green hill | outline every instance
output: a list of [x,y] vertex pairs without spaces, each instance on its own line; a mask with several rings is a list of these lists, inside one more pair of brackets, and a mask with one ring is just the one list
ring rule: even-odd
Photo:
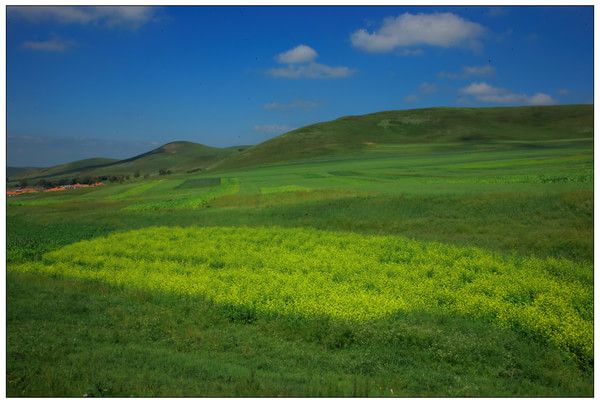
[[593,105],[566,105],[554,106],[483,108],[437,108],[380,112],[359,116],[349,116],[300,128],[250,148],[238,155],[227,159],[218,164],[218,168],[232,168],[289,161],[321,156],[340,154],[359,151],[378,144],[406,144],[477,143],[495,141],[531,141],[593,137]]
[[197,172],[201,170],[225,169],[268,164],[328,156],[347,155],[382,145],[437,144],[478,144],[492,142],[529,142],[584,138],[593,138],[593,105],[562,105],[554,106],[483,108],[436,108],[382,112],[358,116],[346,116],[332,121],[314,124],[297,129],[257,145],[220,148],[184,141],[171,142],[149,152],[124,160],[97,158],[78,161],[53,167],[30,170],[10,177],[12,181],[24,178],[37,180],[51,178],[114,175],[131,175],[135,173],[157,175],[159,170],[169,170],[175,173]]
[[7,166],[6,169],[6,176],[10,178],[20,175],[22,175],[30,171],[36,170],[41,168],[33,167],[15,167]]
[[125,160],[119,160],[100,158],[88,159],[46,168],[25,172],[21,175],[11,177],[11,181],[24,178],[33,180],[46,179],[56,179],[66,177],[72,177],[114,175],[133,175],[136,171],[143,175],[147,174],[155,175],[162,169],[171,171],[175,173],[206,169],[222,159],[239,153],[249,146],[240,146],[225,148],[217,148],[186,141],[179,141],[166,144],[151,151]]
[[25,178],[42,178],[68,175],[79,172],[83,170],[93,169],[107,165],[118,161],[117,159],[101,158],[90,158],[45,168],[40,168],[26,169],[9,176],[11,180]]
[[97,169],[94,174],[102,175],[105,174],[130,174],[138,170],[142,175],[146,173],[153,174],[157,173],[159,169],[170,170],[174,172],[185,172],[190,170],[205,169],[213,165],[218,161],[222,159],[239,153],[247,147],[242,146],[225,148],[217,148],[191,142],[183,141],[177,141],[166,144],[151,151],[134,157],[129,159],[122,160],[107,166]]

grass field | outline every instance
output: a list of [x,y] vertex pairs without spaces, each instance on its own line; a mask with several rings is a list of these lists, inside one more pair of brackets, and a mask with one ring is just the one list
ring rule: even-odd
[[[7,210],[7,394],[13,396],[593,396],[593,138],[589,133],[548,138],[544,126],[531,139],[402,144],[383,142],[347,152],[241,168],[243,157],[220,169],[51,194],[31,194],[9,199]],[[388,120],[379,126],[384,130],[400,123]]]

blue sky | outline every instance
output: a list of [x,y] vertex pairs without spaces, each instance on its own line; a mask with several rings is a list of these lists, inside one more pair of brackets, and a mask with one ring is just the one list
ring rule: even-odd
[[12,166],[46,166],[94,156],[126,158],[173,140],[188,140],[216,146],[259,143],[293,128],[346,115],[436,106],[494,106],[593,103],[593,7],[136,7],[9,7],[7,14],[7,93],[8,163]]

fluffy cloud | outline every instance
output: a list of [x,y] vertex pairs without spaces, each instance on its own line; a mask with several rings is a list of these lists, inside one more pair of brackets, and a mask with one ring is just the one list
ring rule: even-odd
[[288,103],[275,102],[271,102],[264,105],[264,109],[269,110],[278,110],[282,111],[299,110],[307,110],[317,108],[320,104],[317,102],[300,100],[296,100]]
[[493,74],[495,71],[494,67],[493,67],[489,65],[484,65],[482,66],[470,66],[464,67],[464,73],[469,76],[484,76]]
[[422,49],[400,49],[397,53],[401,56],[409,57],[420,56],[424,53]]
[[340,78],[347,77],[353,74],[354,70],[344,66],[330,66],[313,61],[317,58],[317,51],[306,45],[300,45],[285,52],[279,54],[275,59],[282,64],[287,64],[287,67],[271,68],[268,72],[272,77],[294,79],[304,78],[313,79]]
[[555,104],[556,102],[550,95],[543,93],[536,93],[528,98],[528,103],[531,105],[548,105]]
[[443,71],[437,74],[440,78],[457,79],[466,79],[470,77],[479,76],[492,76],[495,72],[495,68],[490,65],[484,65],[480,66],[467,66],[463,67],[462,71],[457,73],[455,72],[447,72]]
[[292,65],[282,68],[276,68],[269,70],[269,74],[274,77],[295,79],[304,78],[314,79],[337,78],[342,78],[350,76],[355,72],[354,70],[344,66],[334,67],[312,62],[305,65]]
[[266,124],[262,125],[255,125],[254,128],[255,131],[267,134],[280,134],[293,130],[293,128],[289,126],[280,124]]
[[476,83],[472,83],[460,90],[461,93],[474,99],[481,102],[507,104],[549,105],[557,103],[550,95],[543,93],[537,93],[532,95],[528,95],[519,93],[515,93],[503,88],[493,86],[484,82],[480,82]]
[[277,56],[277,62],[284,64],[291,64],[312,62],[318,55],[316,51],[310,47],[306,45],[299,45],[294,48],[282,53]]
[[478,40],[483,34],[485,30],[481,25],[467,20],[457,15],[450,13],[416,14],[405,13],[397,17],[389,17],[385,19],[380,29],[370,34],[364,29],[357,30],[351,36],[351,41],[354,46],[362,50],[370,52],[389,52],[397,48],[423,45],[436,46],[445,48],[461,46],[474,47],[478,45]]
[[472,83],[466,87],[464,87],[461,91],[463,94],[476,96],[487,95],[494,95],[504,91],[502,88],[494,87],[484,82],[480,82],[478,83]]
[[71,6],[8,6],[8,13],[9,17],[18,18],[32,23],[49,22],[53,22],[65,24],[94,24],[109,27],[118,27],[130,29],[137,29],[143,25],[153,20],[155,16],[155,8],[142,6],[83,6],[79,7]]
[[74,43],[70,41],[63,40],[55,37],[51,39],[39,41],[26,41],[22,44],[22,48],[36,51],[53,52],[63,52],[65,51],[74,45]]

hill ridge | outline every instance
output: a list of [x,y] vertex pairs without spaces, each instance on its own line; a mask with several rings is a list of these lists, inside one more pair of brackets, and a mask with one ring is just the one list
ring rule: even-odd
[[[171,141],[144,153],[125,159],[47,174],[43,177],[48,178],[68,174],[91,175],[114,174],[131,174],[138,171],[142,174],[157,174],[159,169],[181,172],[206,170],[217,171],[259,165],[298,161],[320,157],[349,154],[383,144],[435,144],[452,143],[473,144],[494,141],[534,141],[548,139],[563,139],[587,137],[593,138],[593,104],[574,105],[481,107],[477,108],[441,107],[380,111],[359,115],[345,115],[329,121],[314,123],[282,134],[253,146],[235,146],[219,148],[184,140]],[[12,179],[29,178],[37,180],[42,176],[16,176]],[[74,164],[87,160],[80,160],[69,164]],[[43,169],[47,171],[58,166]]]

